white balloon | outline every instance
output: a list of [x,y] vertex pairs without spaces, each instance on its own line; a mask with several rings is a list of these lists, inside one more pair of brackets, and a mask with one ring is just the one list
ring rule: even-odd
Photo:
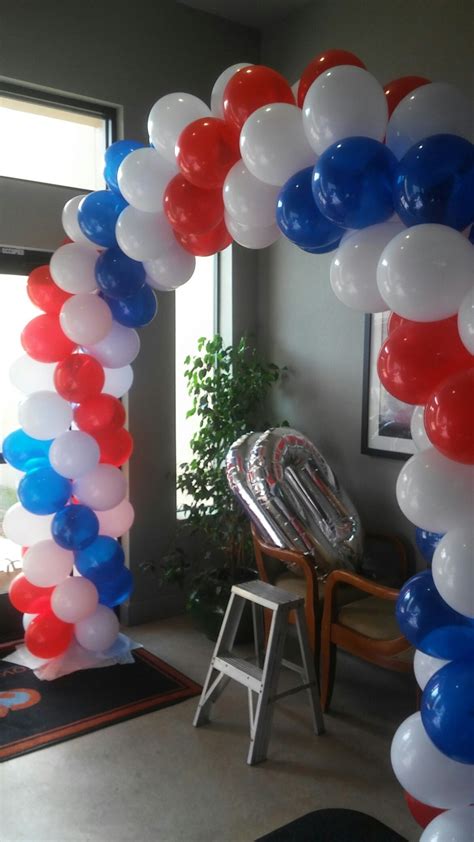
[[250,63],[236,63],[224,70],[219,76],[214,84],[211,95],[211,111],[214,116],[224,120],[223,101],[223,96],[227,84],[237,71],[245,67],[252,66]]
[[344,138],[352,136],[363,136],[382,141],[384,137],[388,118],[388,108],[383,88],[373,76],[366,71],[358,67],[343,65],[332,68],[319,76],[312,84],[307,92],[303,106],[303,125],[309,143],[318,155],[322,154],[329,146]]
[[60,619],[68,623],[76,623],[92,614],[96,611],[98,604],[98,592],[96,587],[92,581],[80,576],[69,576],[56,587],[51,596],[51,608],[54,614]]
[[382,312],[387,310],[387,304],[380,294],[377,284],[377,267],[379,259],[385,247],[397,234],[406,229],[401,223],[386,222],[351,232],[344,236],[332,260],[330,271],[330,280],[332,288],[335,294],[345,305],[364,312]]
[[105,380],[103,388],[103,392],[118,398],[122,397],[128,392],[132,385],[134,376],[132,367],[130,365],[126,365],[119,368],[104,368]]
[[3,521],[3,531],[6,538],[22,546],[31,546],[37,542],[51,538],[51,525],[54,515],[36,515],[24,509],[20,503],[16,503],[6,511]]
[[413,666],[416,679],[421,690],[423,690],[432,676],[451,661],[433,657],[419,650],[415,651]]
[[474,791],[474,767],[452,760],[437,749],[428,737],[421,720],[421,714],[417,712],[409,717],[400,725],[393,738],[391,749],[391,759],[394,772],[403,789],[421,802],[430,806],[448,809],[469,804]]
[[75,197],[66,202],[62,212],[62,224],[65,232],[70,239],[79,244],[94,250],[97,257],[97,245],[89,240],[82,231],[78,222],[78,206],[87,194],[83,194]]
[[83,431],[69,430],[58,436],[53,442],[49,451],[49,458],[51,465],[56,472],[62,476],[71,479],[75,479],[90,471],[99,463],[100,449],[94,437]]
[[301,111],[297,106],[284,103],[274,103],[260,108],[253,112],[243,125],[240,135],[240,149],[243,161],[249,170],[255,177],[268,184],[281,186],[297,171],[315,164],[316,156],[305,135],[301,118]]
[[389,308],[407,319],[424,322],[445,319],[457,313],[464,297],[472,286],[474,279],[474,248],[462,234],[447,226],[435,224],[423,224],[406,229],[397,235],[385,248],[380,257],[377,272],[377,282],[380,293]]
[[26,630],[33,619],[37,616],[39,615],[36,614],[28,613],[24,613],[22,618],[22,622],[24,630],[26,631]]
[[119,630],[119,622],[117,617],[111,609],[103,605],[99,604],[93,613],[76,623],[74,631],[77,642],[88,651],[101,652],[110,648],[118,636]]
[[461,340],[469,352],[474,355],[474,287],[465,295],[458,312],[458,328]]
[[[126,327],[113,320],[111,329],[103,339],[99,342],[85,347],[86,352],[91,355],[100,362],[102,366],[112,369],[121,368],[128,365],[135,360],[138,355],[140,348],[140,337],[135,329]],[[103,391],[108,391],[104,387]]]
[[433,579],[438,592],[447,604],[462,615],[474,618],[474,526],[470,524],[463,528],[459,528],[448,531],[440,540],[433,555],[432,568]]
[[472,122],[470,104],[467,98],[452,84],[436,82],[424,85],[414,90],[400,102],[392,114],[387,127],[386,144],[400,160],[408,150],[419,141],[429,136],[442,133],[454,134],[472,140]]
[[101,341],[110,332],[112,325],[112,313],[107,303],[97,295],[88,293],[74,295],[63,304],[59,316],[61,328],[67,337],[81,346],[93,345]]
[[13,386],[27,395],[40,390],[55,391],[54,378],[54,372],[58,363],[44,363],[34,360],[27,355],[23,355],[14,361],[10,367],[9,376],[11,382]]
[[72,570],[74,559],[74,553],[63,548],[50,538],[36,543],[28,549],[23,558],[23,573],[32,584],[38,587],[49,587],[57,585],[69,576]]
[[410,428],[411,436],[418,451],[425,450],[428,448],[432,447],[431,441],[428,437],[424,423],[424,406],[417,406],[414,410],[411,419]]
[[237,243],[246,248],[253,249],[260,249],[269,246],[281,237],[281,232],[276,224],[265,228],[253,227],[236,222],[226,211],[225,216],[225,224],[230,234]]
[[118,244],[122,251],[133,260],[144,261],[159,257],[164,252],[175,242],[173,231],[163,212],[154,213],[144,212],[130,206],[122,211],[117,221],[115,232]]
[[157,151],[171,163],[175,165],[175,146],[180,134],[186,126],[195,120],[211,116],[211,112],[207,105],[200,99],[188,93],[172,93],[160,98],[151,109],[148,119],[148,130],[151,142]]
[[172,166],[169,161],[152,148],[140,148],[129,153],[120,165],[117,175],[119,187],[122,194],[132,207],[145,212],[160,212],[163,208],[163,196],[166,186],[176,173],[176,165]]
[[223,199],[226,210],[234,220],[242,224],[258,227],[269,227],[275,224],[275,219],[277,200],[280,189],[278,186],[267,184],[256,178],[248,169],[243,161],[238,161],[230,170],[225,180],[223,188]]
[[117,467],[107,464],[99,464],[96,468],[73,482],[73,495],[83,504],[98,511],[102,511],[113,508],[119,504],[126,496],[126,480],[124,475]]
[[95,265],[99,254],[96,250],[75,242],[60,246],[53,255],[50,262],[50,272],[53,279],[58,286],[65,291],[74,294],[91,292],[97,289],[97,284],[95,276]]
[[434,818],[426,827],[423,832],[419,842],[472,842],[474,835],[474,806],[465,806],[447,811]]
[[165,252],[156,259],[144,261],[144,266],[147,274],[146,281],[152,288],[163,291],[171,291],[181,286],[190,280],[194,273],[196,266],[196,258],[184,249],[175,241]]
[[115,507],[109,510],[101,511],[97,511],[96,514],[99,521],[99,534],[106,535],[116,538],[120,537],[126,533],[131,527],[134,521],[135,513],[132,505],[126,498]]
[[20,425],[27,434],[34,438],[42,440],[52,439],[69,429],[73,416],[71,405],[54,391],[37,391],[29,395],[19,404],[18,415]]
[[399,505],[406,517],[419,528],[432,532],[444,533],[452,529],[465,526],[470,523],[473,515],[474,497],[474,466],[467,465],[449,460],[432,447],[417,453],[406,462],[399,475],[396,487],[396,494]]

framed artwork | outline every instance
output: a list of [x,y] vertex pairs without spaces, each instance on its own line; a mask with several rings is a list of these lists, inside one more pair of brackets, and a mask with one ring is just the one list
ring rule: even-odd
[[367,314],[365,320],[363,391],[362,426],[361,453],[405,460],[416,452],[410,430],[411,417],[415,407],[398,400],[387,392],[380,382],[377,372],[377,360],[380,349],[387,336],[387,327],[390,311],[381,313]]

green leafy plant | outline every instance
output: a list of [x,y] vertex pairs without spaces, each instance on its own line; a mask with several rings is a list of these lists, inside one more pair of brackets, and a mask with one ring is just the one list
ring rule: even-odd
[[[197,416],[198,428],[191,440],[192,459],[178,467],[177,487],[186,501],[181,510],[184,517],[184,530],[193,534],[198,533],[205,548],[201,558],[206,568],[212,559],[214,571],[205,570],[197,577],[202,586],[218,587],[224,577],[232,582],[238,569],[253,564],[249,519],[228,487],[225,471],[225,458],[231,444],[244,433],[270,426],[264,419],[265,400],[271,387],[279,380],[284,370],[274,364],[263,361],[244,337],[237,344],[225,346],[220,334],[211,339],[199,338],[197,355],[185,359],[185,375],[192,404],[187,416]],[[189,566],[186,554],[180,547],[166,558],[162,566],[163,578],[167,581],[183,581]]]

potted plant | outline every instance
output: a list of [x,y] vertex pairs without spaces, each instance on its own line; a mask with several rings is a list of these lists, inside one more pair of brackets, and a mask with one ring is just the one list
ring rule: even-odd
[[191,561],[188,553],[180,545],[164,559],[162,565],[162,579],[189,584],[188,607],[193,617],[211,639],[215,639],[220,627],[232,584],[255,576],[249,519],[229,489],[225,472],[225,458],[230,445],[244,433],[270,426],[264,419],[264,403],[270,389],[280,378],[283,370],[274,364],[263,361],[244,337],[237,344],[225,346],[220,334],[211,339],[200,338],[197,356],[185,358],[185,375],[192,405],[187,415],[198,418],[198,428],[191,440],[192,459],[178,467],[177,486],[185,501],[179,513],[183,518],[179,536],[189,541],[190,536],[203,547],[197,568]]

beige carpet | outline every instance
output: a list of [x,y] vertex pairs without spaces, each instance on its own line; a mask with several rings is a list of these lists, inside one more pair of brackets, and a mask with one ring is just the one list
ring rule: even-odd
[[[305,694],[288,697],[277,704],[267,762],[251,768],[245,764],[248,745],[246,690],[231,683],[217,704],[213,725],[192,729],[195,699],[2,764],[0,768],[0,842],[213,842],[248,842],[318,807],[347,807],[371,814],[414,842],[421,835],[405,807],[402,793],[392,773],[389,758],[390,739],[398,724],[415,708],[413,680],[375,668],[343,655],[339,660],[332,713],[326,717],[327,734],[318,738],[312,734]],[[129,629],[132,637],[197,681],[203,681],[213,645],[193,629],[185,616]],[[294,681],[294,675],[284,674],[282,684]]]

